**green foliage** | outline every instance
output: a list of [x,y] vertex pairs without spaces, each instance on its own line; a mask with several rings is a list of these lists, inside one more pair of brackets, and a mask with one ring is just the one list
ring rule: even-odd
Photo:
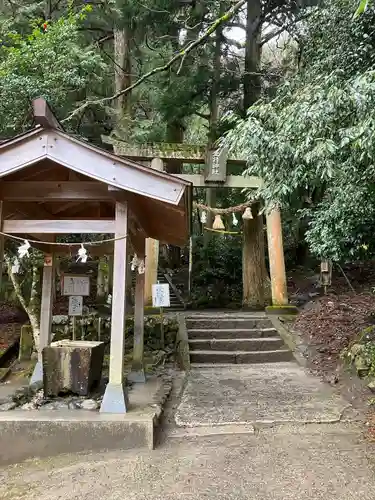
[[87,8],[76,15],[68,15],[48,24],[46,30],[40,21],[34,23],[32,31],[28,34],[23,35],[14,31],[6,31],[1,34],[0,65],[1,88],[0,95],[0,134],[12,136],[30,126],[30,101],[34,98],[41,96],[47,99],[60,118],[64,117],[75,105],[78,100],[85,99],[102,81],[107,70],[100,53],[92,46],[88,46],[83,44],[80,32],[80,26],[86,13],[91,8]]
[[358,374],[361,378],[366,377],[373,379],[375,376],[375,327],[371,326],[363,330],[355,341],[343,351],[341,357],[350,366],[354,366]]
[[272,100],[263,99],[251,108],[246,119],[237,122],[227,139],[232,148],[243,154],[248,160],[247,174],[261,176],[265,182],[259,193],[269,206],[277,203],[295,213],[307,226],[306,239],[313,253],[320,257],[336,260],[374,255],[375,243],[373,236],[375,230],[374,162],[375,117],[374,113],[375,95],[375,40],[373,29],[375,18],[375,10],[369,9],[357,20],[353,21],[354,4],[353,0],[335,0],[312,13],[300,30],[303,49],[303,64],[297,74],[283,84]]
[[224,236],[216,235],[208,242],[207,246],[204,246],[202,237],[198,237],[194,242],[192,299],[195,306],[200,307],[233,307],[241,305],[242,289],[242,252],[241,237],[226,235]]

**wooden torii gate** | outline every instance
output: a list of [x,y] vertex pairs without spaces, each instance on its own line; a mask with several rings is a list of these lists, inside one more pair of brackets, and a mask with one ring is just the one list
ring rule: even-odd
[[[117,138],[102,135],[102,141],[112,146],[116,155],[143,162],[151,162],[151,168],[158,170],[164,170],[164,161],[179,160],[185,163],[206,165],[202,174],[170,174],[192,183],[194,187],[207,188],[217,187],[257,189],[261,186],[262,180],[256,176],[227,175],[227,163],[245,166],[246,162],[241,158],[228,158],[225,150],[209,150],[204,146],[176,143],[158,143],[139,145],[131,145]],[[281,218],[280,210],[274,207],[266,216],[269,259],[272,300],[273,305],[282,306],[288,304]],[[156,282],[157,276],[159,245],[153,240],[148,240],[146,244],[147,261],[146,266],[146,283],[145,287],[146,297],[151,295],[151,285]],[[244,279],[244,296],[247,296],[248,282]],[[248,238],[244,238],[244,245],[248,243]]]

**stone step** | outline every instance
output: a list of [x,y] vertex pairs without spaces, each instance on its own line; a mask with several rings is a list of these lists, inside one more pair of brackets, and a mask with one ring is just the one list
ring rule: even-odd
[[213,329],[188,329],[188,336],[190,340],[199,339],[235,339],[237,338],[242,339],[265,338],[278,336],[278,331],[274,328],[265,328],[243,329],[232,329],[217,328]]
[[191,363],[210,363],[214,364],[216,363],[245,364],[268,363],[290,361],[294,359],[291,351],[284,349],[286,350],[258,351],[216,351],[210,350],[190,351],[190,359]]
[[242,339],[199,339],[189,340],[189,346],[191,351],[235,351],[240,352],[247,351],[271,351],[281,349],[284,345],[283,340],[279,337],[270,337],[272,338]]
[[210,330],[215,329],[247,329],[262,328],[260,329],[268,328],[272,328],[272,323],[269,318],[265,317],[234,318],[233,318],[211,316],[213,317],[191,318],[186,318],[186,325],[188,330],[193,329],[206,329]]

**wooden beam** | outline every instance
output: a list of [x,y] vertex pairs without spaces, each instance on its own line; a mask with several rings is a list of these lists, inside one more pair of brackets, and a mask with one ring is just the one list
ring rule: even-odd
[[113,193],[108,192],[107,185],[96,181],[91,182],[61,181],[57,182],[49,181],[42,181],[38,182],[34,181],[17,181],[13,182],[9,181],[5,181],[0,184],[0,199],[4,201],[41,201],[45,202],[52,201],[74,201],[78,200],[85,201],[93,200],[98,201],[114,201]]
[[5,218],[8,218],[16,214],[22,214],[26,216],[43,219],[50,219],[55,216],[36,203],[28,202],[5,202]]
[[140,145],[129,144],[123,141],[107,136],[102,136],[103,143],[112,145],[118,155],[134,159],[138,161],[144,161],[151,160],[155,158],[160,158],[164,160],[179,159],[183,160],[187,163],[205,163],[206,147],[198,145],[167,143],[152,143]]
[[[125,337],[124,333],[126,312],[126,266],[128,261],[127,248],[127,239],[116,239],[114,246],[113,292],[112,301],[112,313],[111,330],[110,353],[109,382],[106,387],[100,411],[106,413],[126,413],[128,405],[128,401],[123,372]],[[128,210],[127,203],[116,203],[115,220],[115,237],[120,238],[128,235]]]
[[63,130],[63,128],[53,113],[46,100],[42,98],[37,98],[32,101],[34,119],[37,124],[45,128],[51,128],[56,129]]
[[112,220],[5,220],[3,226],[3,232],[10,234],[35,233],[60,234],[71,234],[104,233],[115,233],[115,222]]
[[205,182],[205,177],[200,174],[169,174],[173,176],[192,183],[194,187],[201,187],[205,188],[214,187],[237,188],[258,188],[262,186],[262,181],[260,178],[253,176],[230,175],[226,177],[226,181],[221,183],[209,182]]

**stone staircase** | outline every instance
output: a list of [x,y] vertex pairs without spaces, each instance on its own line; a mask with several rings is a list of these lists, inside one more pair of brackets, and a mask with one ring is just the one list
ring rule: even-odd
[[291,351],[287,348],[279,334],[268,317],[263,314],[238,314],[209,313],[186,316],[186,325],[188,334],[190,354],[190,360],[192,364],[214,364],[218,363],[225,364],[245,364],[279,362],[290,361],[294,359]]

